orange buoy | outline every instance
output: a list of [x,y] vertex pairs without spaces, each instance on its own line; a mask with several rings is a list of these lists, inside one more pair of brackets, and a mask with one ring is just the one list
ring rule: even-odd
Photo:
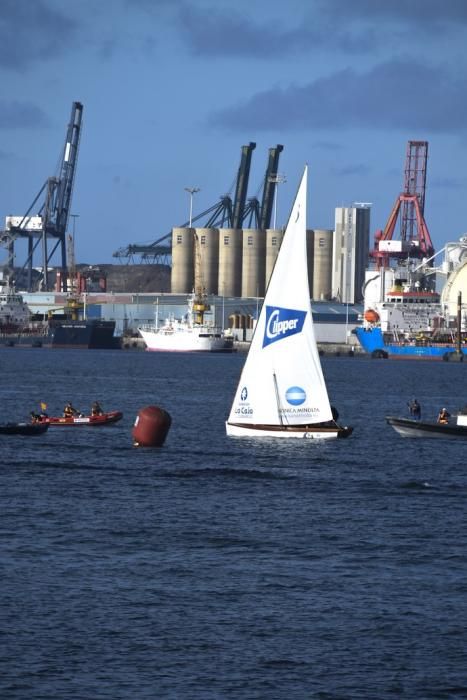
[[172,420],[170,414],[163,409],[156,406],[149,406],[140,410],[136,418],[132,432],[134,446],[153,447],[159,447],[163,445],[171,425]]
[[368,322],[372,323],[376,323],[379,319],[379,315],[376,311],[372,309],[368,309],[364,314],[364,319]]

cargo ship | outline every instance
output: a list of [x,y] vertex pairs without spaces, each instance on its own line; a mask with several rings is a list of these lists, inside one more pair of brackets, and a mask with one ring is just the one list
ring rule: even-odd
[[114,334],[116,325],[115,321],[109,321],[98,319],[80,319],[72,318],[69,308],[63,319],[52,316],[46,321],[37,321],[21,295],[17,292],[8,283],[5,288],[0,290],[0,345],[11,346],[22,346],[64,348],[104,349],[116,349],[120,347],[120,341]]
[[[409,334],[402,337],[382,332],[380,327],[368,328],[358,327],[354,332],[364,350],[374,358],[407,359],[427,359],[448,361],[456,356],[458,351],[456,340],[448,335],[421,334],[414,336]],[[461,345],[461,354],[467,357],[467,343],[465,338]]]
[[[418,277],[415,283],[399,278],[400,271],[386,270],[372,273],[369,270],[365,290],[365,308],[361,325],[353,330],[362,348],[374,358],[451,360],[454,356],[467,355],[467,332],[462,331],[461,306],[460,299],[457,319],[446,316],[439,293],[425,286],[423,277]],[[375,288],[383,289],[388,280],[392,286],[383,295],[383,301],[375,301]]]
[[116,349],[120,348],[119,339],[114,336],[115,326],[115,321],[108,321],[97,319],[89,320],[71,320],[57,321],[51,320],[49,323],[49,331],[46,343],[53,348],[109,349]]

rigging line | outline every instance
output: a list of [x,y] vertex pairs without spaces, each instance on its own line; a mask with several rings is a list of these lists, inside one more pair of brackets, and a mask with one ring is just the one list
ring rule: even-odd
[[276,398],[276,402],[279,420],[280,424],[284,425],[280,402],[279,393],[276,374],[277,373],[273,372],[273,379]]

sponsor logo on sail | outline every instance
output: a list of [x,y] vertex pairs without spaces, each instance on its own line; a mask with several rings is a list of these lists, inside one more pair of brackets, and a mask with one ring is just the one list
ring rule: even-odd
[[253,414],[253,410],[247,401],[248,397],[248,391],[246,386],[243,386],[240,393],[240,399],[241,403],[235,407],[234,411],[234,415],[246,417],[247,416],[251,417]]
[[294,386],[289,388],[286,392],[286,399],[289,404],[294,406],[298,406],[304,403],[306,399],[306,393],[302,387]]
[[263,348],[270,344],[301,332],[303,328],[305,318],[307,312],[299,310],[290,309],[279,307],[266,306],[266,321],[263,342]]

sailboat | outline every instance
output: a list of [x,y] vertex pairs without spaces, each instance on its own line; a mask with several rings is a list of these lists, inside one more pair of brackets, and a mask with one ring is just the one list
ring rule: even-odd
[[323,374],[315,336],[310,301],[307,266],[306,229],[307,166],[305,167],[262,307],[226,425],[227,436],[240,437],[270,437],[331,439],[350,436],[352,428],[337,425],[337,412],[331,407]]

